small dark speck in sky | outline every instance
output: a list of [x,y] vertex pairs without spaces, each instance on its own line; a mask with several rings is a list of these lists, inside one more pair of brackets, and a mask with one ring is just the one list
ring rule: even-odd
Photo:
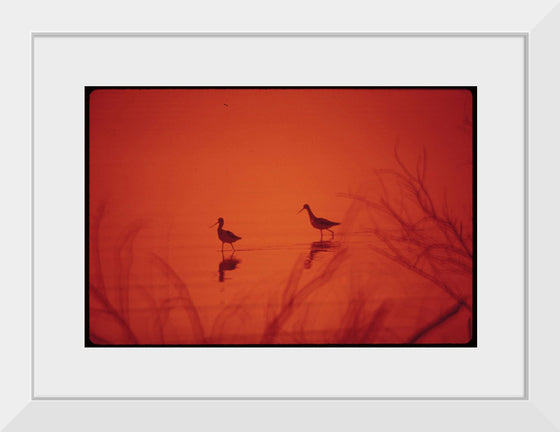
[[229,105],[225,103],[224,102],[224,106],[229,107]]

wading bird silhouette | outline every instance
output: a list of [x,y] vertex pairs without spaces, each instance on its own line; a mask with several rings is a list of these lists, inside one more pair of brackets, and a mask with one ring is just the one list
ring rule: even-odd
[[219,224],[217,231],[219,239],[222,241],[222,253],[223,251],[224,243],[230,243],[234,252],[235,250],[233,243],[241,238],[230,231],[224,230],[222,228],[224,224],[224,219],[220,217],[216,223],[209,227],[210,229],[217,224]]
[[319,218],[314,215],[310,208],[308,204],[304,204],[301,210],[296,213],[298,214],[305,209],[308,213],[310,219],[311,225],[315,228],[320,230],[321,234],[321,242],[323,236],[322,231],[325,230],[331,232],[332,237],[330,238],[334,239],[334,232],[330,228],[337,225],[341,224],[337,222],[333,222],[323,218]]

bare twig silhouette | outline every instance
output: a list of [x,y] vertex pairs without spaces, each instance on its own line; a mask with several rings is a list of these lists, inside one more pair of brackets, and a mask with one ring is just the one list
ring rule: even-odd
[[[354,194],[341,194],[360,202],[370,209],[370,219],[373,225],[373,233],[381,242],[371,246],[372,250],[423,278],[442,290],[454,300],[454,305],[437,317],[428,325],[411,336],[409,342],[414,343],[462,309],[472,315],[472,292],[466,292],[455,284],[456,279],[448,276],[461,276],[472,279],[473,271],[473,248],[472,223],[467,223],[454,216],[448,205],[446,197],[439,206],[427,186],[427,158],[425,150],[417,161],[415,169],[409,168],[400,157],[396,146],[394,153],[398,169],[382,170],[375,171],[380,187],[381,194],[376,198]],[[386,182],[393,182],[398,189],[388,187]],[[388,191],[399,190],[400,196],[392,194]]]

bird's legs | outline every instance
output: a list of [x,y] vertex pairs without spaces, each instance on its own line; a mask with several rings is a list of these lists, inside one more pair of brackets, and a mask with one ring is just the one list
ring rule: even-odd
[[322,232],[323,230],[322,229],[320,230],[321,236],[321,240],[320,240],[322,243],[323,239],[323,233]]
[[233,243],[230,243],[232,247],[233,252],[235,252],[236,251],[234,247]]
[[224,242],[222,242],[222,256],[223,254]]
[[332,230],[328,229],[327,229],[330,233],[331,231],[331,239],[334,239],[334,232]]

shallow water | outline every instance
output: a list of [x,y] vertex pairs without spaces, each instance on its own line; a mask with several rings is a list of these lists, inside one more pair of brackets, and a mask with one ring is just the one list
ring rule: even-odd
[[[90,328],[93,343],[108,344],[204,345],[269,344],[405,344],[445,308],[453,305],[452,299],[430,284],[375,253],[371,246],[378,242],[372,234],[340,232],[333,240],[328,233],[320,240],[319,232],[310,228],[306,234],[295,239],[284,235],[272,236],[265,242],[243,238],[235,243],[235,253],[226,243],[223,254],[215,230],[200,231],[168,238],[155,236],[153,230],[133,226],[126,235],[105,232],[100,238],[101,273],[93,263],[91,273],[94,295],[90,294]],[[435,331],[437,343],[468,341],[469,329],[466,311],[445,324],[442,335]],[[239,225],[235,232],[250,231],[249,226]],[[94,284],[103,279],[101,289]],[[445,339],[448,332],[453,337]]]

